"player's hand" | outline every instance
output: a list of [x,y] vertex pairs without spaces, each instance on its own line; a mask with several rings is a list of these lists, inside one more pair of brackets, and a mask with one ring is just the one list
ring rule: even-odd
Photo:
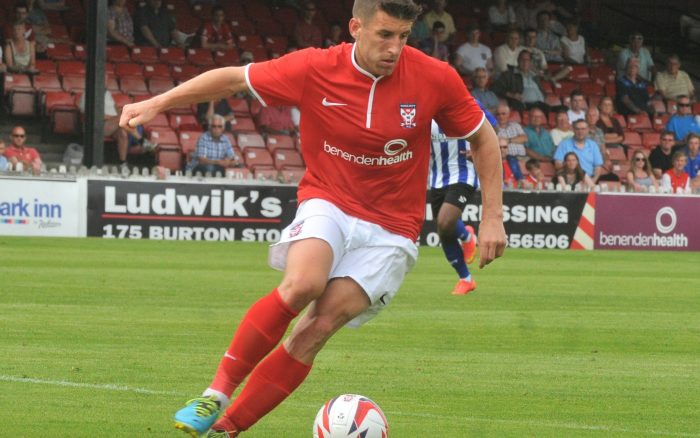
[[503,224],[502,219],[490,219],[484,218],[480,224],[478,233],[479,251],[479,256],[480,260],[479,267],[482,268],[493,261],[494,259],[503,255],[506,244],[506,235]]
[[135,135],[137,126],[145,124],[154,118],[159,112],[153,98],[145,101],[125,105],[122,110],[121,116],[119,122],[119,126]]

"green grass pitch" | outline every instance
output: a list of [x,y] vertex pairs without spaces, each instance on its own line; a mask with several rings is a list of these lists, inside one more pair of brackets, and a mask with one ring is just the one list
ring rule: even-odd
[[[246,438],[309,438],[316,411],[327,398],[346,392],[365,394],[379,403],[388,417],[392,438],[439,437],[700,437],[700,256],[696,253],[620,252],[582,252],[543,250],[508,250],[505,257],[482,271],[474,270],[479,289],[466,297],[450,296],[456,278],[438,248],[421,248],[420,260],[394,301],[378,318],[358,330],[343,329],[320,354],[307,381],[291,397],[246,434]],[[170,418],[183,403],[206,387],[239,319],[252,301],[275,286],[282,275],[267,268],[265,244],[26,238],[0,238],[0,437],[178,437]]]

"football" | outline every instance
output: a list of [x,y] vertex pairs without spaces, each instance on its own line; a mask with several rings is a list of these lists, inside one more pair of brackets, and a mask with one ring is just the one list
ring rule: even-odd
[[368,398],[361,395],[349,394],[344,394],[330,400],[323,405],[316,416],[313,428],[313,438],[388,438],[388,423],[385,416],[379,406]]

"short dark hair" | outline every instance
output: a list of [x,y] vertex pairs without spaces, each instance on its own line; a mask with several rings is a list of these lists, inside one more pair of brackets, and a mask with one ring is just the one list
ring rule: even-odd
[[211,12],[212,16],[218,12],[225,12],[224,7],[220,5],[216,5],[212,8]]
[[582,96],[585,100],[585,96],[583,92],[579,89],[575,89],[570,92],[570,97],[573,101],[574,96]]
[[411,21],[415,21],[420,14],[422,10],[421,6],[416,4],[413,0],[355,0],[352,11],[353,17],[365,19],[373,15],[376,11],[380,10],[395,18]]
[[432,30],[443,29],[445,29],[445,24],[441,21],[438,20],[433,23]]
[[535,159],[536,158],[531,158],[527,160],[525,164],[527,170],[529,171],[534,168],[539,168],[540,166],[539,160]]
[[541,10],[541,11],[537,13],[536,18],[537,20],[541,19],[539,18],[546,15],[549,18],[551,18],[551,15],[549,11],[545,10]]

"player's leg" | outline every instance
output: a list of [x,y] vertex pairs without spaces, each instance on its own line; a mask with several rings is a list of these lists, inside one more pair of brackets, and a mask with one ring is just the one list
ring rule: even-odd
[[355,281],[349,278],[340,278],[330,281],[323,295],[310,305],[308,310],[296,324],[290,336],[256,367],[242,391],[231,406],[212,428],[219,433],[225,430],[232,438],[238,432],[246,430],[281,403],[303,382],[311,369],[314,358],[330,337],[351,320],[366,311],[370,304],[369,298]]

